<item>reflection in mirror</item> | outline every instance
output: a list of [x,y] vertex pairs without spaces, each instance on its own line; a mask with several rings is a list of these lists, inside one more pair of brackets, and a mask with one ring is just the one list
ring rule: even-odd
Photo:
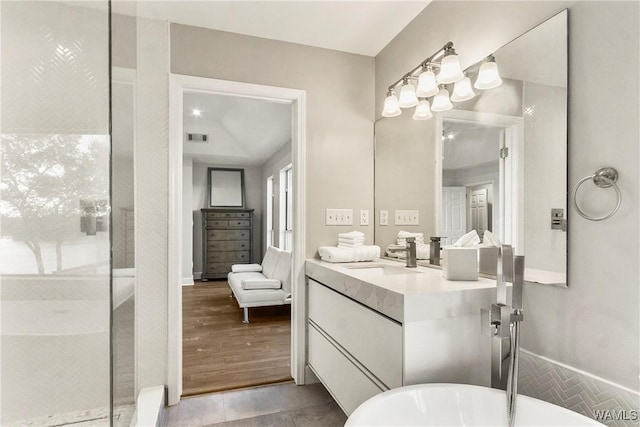
[[[526,281],[566,286],[566,223],[552,229],[551,209],[562,209],[566,214],[567,198],[566,161],[567,139],[567,12],[564,11],[494,52],[487,52],[495,57],[503,81],[502,85],[489,91],[475,90],[476,96],[468,101],[454,104],[454,109],[435,115],[434,120],[415,122],[408,111],[397,117],[380,119],[375,126],[375,204],[376,214],[375,241],[384,249],[398,242],[400,232],[423,233],[425,242],[421,264],[428,265],[429,236],[442,236],[442,245],[451,244],[467,232],[475,229],[482,239],[488,230],[501,242],[513,245],[517,254],[526,255]],[[407,221],[397,210],[416,211],[417,222]],[[480,63],[467,68],[467,74],[473,82]],[[389,215],[388,225],[382,225],[380,219],[385,210]]]

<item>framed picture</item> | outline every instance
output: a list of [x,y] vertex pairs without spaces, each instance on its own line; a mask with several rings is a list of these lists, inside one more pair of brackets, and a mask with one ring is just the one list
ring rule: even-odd
[[209,196],[209,207],[231,207],[244,208],[244,169],[220,168],[209,167],[208,172]]

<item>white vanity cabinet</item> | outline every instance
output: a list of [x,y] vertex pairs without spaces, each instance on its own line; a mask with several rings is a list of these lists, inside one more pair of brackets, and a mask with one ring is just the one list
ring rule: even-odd
[[490,382],[490,340],[480,334],[480,308],[488,307],[495,298],[495,282],[484,279],[477,282],[451,282],[444,280],[438,270],[425,269],[406,276],[400,275],[378,279],[361,270],[308,259],[306,265],[308,306],[307,329],[308,365],[347,414],[351,414],[365,400],[384,391],[405,385],[434,382],[468,383],[488,386]]
[[402,386],[402,328],[401,324],[384,316],[373,310],[309,278],[308,285],[309,304],[308,313],[308,328],[309,364],[315,373],[326,382],[331,392],[347,413],[351,413],[360,403],[372,396],[386,390]]

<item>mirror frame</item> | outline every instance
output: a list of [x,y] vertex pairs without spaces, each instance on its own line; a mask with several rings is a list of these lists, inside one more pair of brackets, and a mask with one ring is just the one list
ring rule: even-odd
[[208,167],[209,208],[245,208],[244,173],[244,169],[234,168],[230,168]]

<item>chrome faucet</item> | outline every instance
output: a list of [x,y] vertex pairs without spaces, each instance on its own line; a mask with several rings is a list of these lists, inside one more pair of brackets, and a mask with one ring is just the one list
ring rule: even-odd
[[415,237],[406,237],[406,247],[402,249],[387,249],[391,252],[406,252],[406,268],[417,268],[417,257]]
[[[503,245],[498,250],[497,271],[497,301],[492,305],[490,310],[481,309],[481,328],[484,335],[491,336],[491,387],[506,390],[509,425],[512,426],[515,419],[515,405],[517,393],[518,360],[519,344],[519,324],[523,319],[524,256],[513,256],[513,248],[509,245]],[[507,282],[512,283],[511,304],[507,305]]]

